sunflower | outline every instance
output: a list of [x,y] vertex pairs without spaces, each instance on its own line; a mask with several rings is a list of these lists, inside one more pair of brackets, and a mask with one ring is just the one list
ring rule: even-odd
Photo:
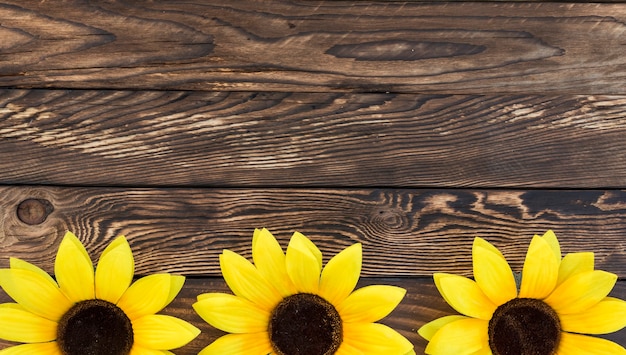
[[33,354],[38,355],[116,355],[121,354],[142,355],[173,354],[167,350],[183,346],[196,337],[200,331],[189,323],[174,317],[155,314],[172,301],[184,285],[184,277],[167,274],[156,274],[143,277],[131,284],[134,273],[134,260],[129,244],[123,236],[118,237],[105,248],[95,270],[85,248],[74,234],[67,231],[59,247],[54,266],[56,281],[42,269],[23,260],[10,258],[10,269],[0,269],[0,285],[8,295],[18,303],[0,304],[0,338],[11,341],[25,343],[0,350],[1,355]]
[[435,284],[445,301],[462,315],[445,316],[424,325],[417,332],[429,342],[425,353],[436,355],[490,354],[501,355],[517,354],[522,355],[572,355],[585,354],[608,355],[626,354],[626,350],[621,346],[608,340],[584,334],[604,334],[619,330],[626,326],[626,302],[608,296],[618,277],[614,274],[594,269],[594,254],[590,252],[572,253],[562,258],[558,240],[552,231],[548,231],[542,237],[535,235],[532,239],[524,262],[519,290],[513,272],[501,252],[491,244],[479,237],[474,240],[472,252],[474,280],[456,275],[441,273],[434,274]]
[[389,314],[401,301],[407,291],[399,287],[384,285],[370,285],[354,291],[361,271],[362,249],[360,242],[348,247],[330,259],[322,271],[322,253],[308,238],[297,232],[293,234],[285,254],[274,236],[266,229],[254,231],[252,243],[252,256],[254,265],[244,257],[225,249],[219,258],[224,279],[234,294],[210,293],[200,295],[193,307],[202,318],[214,327],[229,333],[219,338],[201,351],[199,355],[217,354],[222,355],[264,355],[268,354],[287,355],[318,355],[383,354],[396,355],[414,354],[412,344],[395,330],[376,322]]

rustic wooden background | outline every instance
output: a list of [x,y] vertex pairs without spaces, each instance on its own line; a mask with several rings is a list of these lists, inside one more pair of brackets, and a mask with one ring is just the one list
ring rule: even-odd
[[[0,2],[0,267],[7,267],[9,256],[21,257],[52,271],[55,252],[65,230],[72,230],[84,241],[94,260],[113,237],[123,233],[130,239],[139,275],[164,271],[184,274],[189,278],[181,294],[165,311],[191,321],[204,332],[176,354],[194,354],[223,333],[205,324],[189,307],[199,292],[227,291],[218,267],[218,254],[226,247],[249,256],[253,228],[268,227],[285,246],[294,229],[305,233],[322,248],[326,259],[356,241],[364,244],[363,284],[386,283],[408,288],[406,300],[383,322],[396,328],[413,342],[419,355],[427,344],[415,332],[423,323],[452,312],[435,290],[430,274],[442,271],[471,275],[471,242],[478,235],[497,245],[519,272],[531,235],[554,228],[565,252],[595,250],[597,266],[621,277],[612,295],[626,297],[626,3],[601,3],[353,1],[186,1],[59,1],[17,0]],[[626,346],[626,329],[605,337]],[[0,349],[13,344],[0,341]],[[9,299],[1,292],[0,303]]]

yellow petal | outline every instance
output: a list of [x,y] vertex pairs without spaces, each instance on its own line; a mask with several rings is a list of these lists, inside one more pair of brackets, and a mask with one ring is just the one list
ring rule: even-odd
[[261,309],[256,305],[242,298],[233,295],[220,293],[211,293],[202,295],[201,300],[193,304],[195,311],[208,323],[214,327],[229,333],[253,333],[267,331],[270,315],[270,313]]
[[148,315],[137,319],[131,320],[134,333],[134,340],[139,346],[152,349],[168,350],[178,348],[184,346],[196,337],[201,331],[186,321],[171,316],[163,315],[158,315]]
[[48,281],[48,282],[56,284],[56,282],[47,272],[40,268],[35,265],[20,259],[11,257],[10,260],[10,269],[20,269],[29,270],[34,272],[38,274]]
[[544,241],[548,242],[547,243],[550,247],[554,254],[556,259],[560,261],[561,259],[561,252],[560,245],[557,238],[555,234],[552,230],[547,230],[542,237]]
[[413,345],[403,336],[399,333],[391,328],[385,325],[377,323],[345,323],[343,328],[344,342],[366,354],[404,354],[413,349]]
[[565,333],[564,331],[561,335],[561,339],[557,353],[557,355],[625,355],[626,351],[623,347],[611,341],[604,339],[577,334]]
[[343,250],[328,261],[322,272],[319,287],[319,294],[332,304],[337,305],[347,298],[355,288],[360,276],[362,260],[362,247],[360,243],[356,243]]
[[94,284],[94,269],[93,264],[84,247],[77,237],[72,233],[68,231],[61,242],[59,247],[54,266],[57,282],[62,292],[73,302],[77,302],[89,299],[93,299],[95,295]]
[[534,236],[529,246],[523,268],[521,285],[519,295],[520,298],[535,298],[542,299],[549,295],[554,290],[557,281],[560,259],[555,258],[555,254],[552,248],[545,239],[538,236]]
[[198,355],[230,355],[255,354],[264,355],[274,353],[270,343],[267,332],[264,331],[259,333],[243,334],[227,334],[217,339],[212,343],[201,351],[200,351]]
[[616,298],[608,297],[586,310],[579,313],[567,314],[560,315],[561,325],[562,329],[569,332],[591,334],[602,334],[611,333],[620,330],[626,326],[626,301]]
[[203,293],[205,294],[201,294],[197,295],[197,301],[201,301],[205,299],[209,299],[209,298],[213,297],[214,293]]
[[220,257],[220,263],[223,276],[226,282],[235,295],[242,297],[258,305],[263,309],[268,311],[274,308],[282,298],[280,294],[262,277],[257,269],[245,258],[229,250],[224,250]]
[[60,350],[56,342],[48,342],[44,343],[25,344],[19,345],[0,350],[0,355],[59,355],[63,355]]
[[375,322],[383,318],[393,311],[406,294],[406,290],[399,287],[384,285],[369,285],[355,291],[336,307],[344,323],[350,323],[359,322],[366,323]]
[[508,263],[500,253],[494,253],[492,249],[485,248],[480,244],[475,242],[472,250],[474,278],[481,289],[490,300],[496,305],[502,305],[517,296],[517,287],[513,273]]
[[493,245],[484,239],[479,237],[475,237],[473,244],[473,247],[480,247],[488,250],[504,259],[504,255]]
[[311,248],[310,244],[312,244],[308,239],[300,234],[294,234],[289,243],[286,254],[286,267],[289,277],[299,292],[318,294],[320,277],[321,269],[321,263]]
[[321,270],[322,264],[322,253],[312,241],[302,234],[298,232],[294,232],[291,238],[290,242],[294,239],[298,240],[298,243],[301,244],[309,250],[312,255],[314,255]]
[[365,355],[366,353],[354,347],[348,343],[344,341],[343,341],[337,350],[334,355]]
[[447,302],[458,312],[467,316],[486,320],[490,319],[497,306],[493,304],[480,288],[476,282],[465,277],[451,274],[439,273],[435,273],[434,276],[435,283],[439,291]]
[[2,287],[8,295],[27,310],[40,316],[53,321],[58,321],[62,316],[73,304],[65,297],[56,284],[40,274],[40,273],[25,269],[0,269],[0,280]]
[[418,334],[428,341],[430,341],[437,331],[449,323],[463,319],[467,319],[467,317],[459,315],[451,315],[447,316],[441,317],[430,322],[424,325],[418,329]]
[[295,287],[291,282],[287,273],[286,266],[285,255],[281,247],[275,238],[267,229],[263,228],[262,230],[256,229],[253,236],[252,249],[252,254],[254,263],[259,272],[266,280],[270,281],[283,297],[296,293]]
[[467,355],[472,354],[488,346],[488,321],[479,319],[467,318],[448,323],[436,332],[428,344],[425,350],[425,354],[444,354]]
[[612,289],[617,279],[617,275],[600,270],[594,270],[594,271],[579,273],[566,280],[544,301],[549,305],[560,315],[577,313],[585,311],[595,305],[606,297]]
[[559,269],[559,273],[557,283],[559,285],[568,278],[578,273],[585,272],[594,271],[594,252],[581,252],[579,253],[572,253],[565,255],[561,262]]
[[131,320],[150,314],[155,314],[165,307],[169,299],[171,282],[171,275],[167,274],[153,274],[142,278],[134,282],[126,291],[118,301],[117,306],[121,308]]
[[131,349],[129,355],[173,355],[175,354],[171,352],[166,350],[161,350],[151,349],[140,346],[135,343]]
[[105,249],[100,257],[96,270],[95,277],[96,297],[110,302],[116,304],[131,283],[134,275],[134,261],[131,249],[125,237],[121,236],[111,242]]
[[185,277],[180,275],[174,275],[170,274],[170,288],[168,297],[166,301],[165,306],[166,306],[172,302],[176,297],[181,290],[184,285],[185,281]]
[[0,304],[0,338],[3,339],[16,342],[31,343],[52,341],[56,339],[57,323],[48,319],[36,315],[28,311],[18,304],[13,303]]

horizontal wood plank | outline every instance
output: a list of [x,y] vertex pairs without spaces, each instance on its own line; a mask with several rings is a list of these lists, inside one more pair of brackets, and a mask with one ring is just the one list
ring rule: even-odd
[[169,91],[51,90],[0,90],[0,184],[167,186],[279,187],[294,186],[485,187],[538,188],[626,188],[626,96],[452,95],[303,93],[224,93]]
[[[385,284],[398,286],[407,289],[407,294],[398,307],[387,317],[380,321],[398,331],[413,343],[417,354],[423,354],[427,342],[417,334],[417,329],[427,322],[446,315],[457,314],[441,297],[430,278],[367,278],[360,281],[358,287],[373,284]],[[203,331],[198,337],[186,346],[174,351],[178,355],[186,355],[197,354],[200,350],[225,333],[214,328],[203,321],[190,306],[195,302],[197,295],[209,292],[230,292],[222,279],[203,278],[201,279],[187,279],[184,288],[176,299],[161,312],[187,320]],[[626,329],[617,332],[600,336],[626,346]],[[610,296],[626,299],[626,282],[620,281],[616,285]],[[0,289],[0,303],[11,302],[10,298]],[[0,339],[0,349],[13,345],[15,344]]]
[[83,240],[94,260],[115,236],[122,234],[127,236],[134,251],[138,275],[156,272],[174,272],[198,276],[220,276],[218,256],[226,248],[250,257],[252,229],[265,227],[272,231],[285,248],[293,231],[299,231],[310,237],[322,250],[326,260],[351,244],[361,241],[364,249],[363,276],[428,276],[438,271],[471,275],[471,246],[475,236],[483,237],[501,249],[515,270],[520,270],[532,235],[553,229],[561,240],[563,253],[594,251],[597,267],[626,277],[626,192],[621,190],[444,190],[385,189],[180,189],[18,187],[0,187],[0,256],[0,267],[8,267],[8,256],[23,258],[52,271],[57,247],[66,230],[71,230]]
[[534,3],[502,2],[442,3],[367,1],[279,1],[265,2],[246,0],[226,3],[222,1],[161,1],[157,2],[4,0],[0,4],[0,38],[0,86],[11,87],[154,89],[327,92],[332,91],[450,93],[536,93],[625,94],[626,60],[624,43],[626,3]]

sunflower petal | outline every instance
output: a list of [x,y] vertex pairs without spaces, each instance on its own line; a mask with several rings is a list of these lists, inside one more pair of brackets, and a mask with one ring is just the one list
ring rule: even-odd
[[3,339],[16,342],[31,343],[52,341],[56,339],[57,323],[48,319],[36,315],[28,311],[18,304],[14,303],[0,304],[0,338]]
[[133,283],[126,291],[118,301],[117,306],[121,308],[130,319],[136,319],[149,314],[155,314],[165,307],[170,297],[171,275],[167,274],[153,274],[141,278]]
[[95,285],[96,297],[110,302],[116,304],[120,298],[131,284],[134,274],[134,260],[130,246],[124,236],[120,236],[114,240],[106,247],[101,256],[97,265],[95,275]]
[[148,315],[137,319],[131,320],[134,333],[134,340],[139,346],[153,349],[166,350],[178,348],[185,345],[195,338],[201,331],[186,321],[171,316],[163,315],[157,315]]
[[54,267],[57,282],[62,292],[73,302],[77,302],[89,299],[93,299],[95,295],[94,284],[94,269],[93,264],[87,253],[84,246],[74,234],[68,231],[61,242],[57,254]]
[[337,350],[334,355],[365,355],[366,353],[354,347],[348,343],[344,341],[343,341]]
[[310,245],[313,244],[307,238],[300,234],[294,234],[289,243],[286,254],[286,269],[289,277],[299,292],[318,294],[320,277],[321,269],[321,263],[312,249]]
[[367,323],[375,322],[383,318],[393,311],[406,294],[406,290],[400,287],[384,285],[371,285],[360,288],[349,295],[343,302],[339,303],[336,307],[344,323],[352,323],[356,322]]
[[579,253],[572,253],[565,255],[561,262],[559,269],[559,273],[557,283],[558,286],[564,281],[569,278],[578,273],[585,272],[594,271],[594,252],[581,252]]
[[270,313],[261,309],[256,305],[251,302],[239,297],[233,295],[220,293],[210,293],[202,295],[202,299],[192,305],[195,311],[208,323],[214,327],[229,333],[254,333],[266,331],[269,323]]
[[611,333],[620,330],[626,326],[626,301],[616,298],[608,297],[586,310],[579,313],[569,314],[563,314],[559,316],[561,323],[562,329],[569,332],[591,334],[602,334]]
[[451,322],[443,326],[435,333],[425,349],[425,354],[444,354],[467,355],[472,354],[488,346],[488,321],[479,319],[467,318]]
[[457,276],[457,275],[445,273],[434,273],[433,276],[433,280],[439,292],[446,302],[446,303],[450,304],[450,302],[446,294],[442,290],[440,285],[439,282],[442,278],[447,277],[453,277]]
[[552,230],[547,230],[542,237],[544,241],[546,241],[548,245],[549,245],[555,256],[556,260],[561,260],[561,251],[559,242],[555,234]]
[[508,263],[500,253],[494,253],[491,249],[485,248],[480,244],[475,242],[472,250],[474,278],[481,289],[490,300],[496,305],[502,305],[517,296],[517,287],[513,273]]
[[258,333],[238,334],[227,334],[217,339],[212,343],[201,351],[200,351],[198,355],[229,355],[252,354],[271,354],[273,351],[266,331]]
[[37,272],[25,269],[0,269],[0,282],[2,287],[9,296],[26,309],[35,314],[53,321],[58,321],[66,311],[70,309],[72,303],[65,297],[56,284]]
[[504,259],[504,255],[492,244],[484,239],[479,237],[476,237],[473,242],[473,247],[480,247],[488,250],[497,255],[498,255]]
[[252,254],[254,263],[259,272],[266,280],[270,281],[283,297],[296,293],[295,287],[290,281],[286,268],[285,255],[280,245],[271,233],[266,228],[260,229],[255,229],[253,237],[252,248]]
[[534,235],[527,252],[523,268],[521,285],[519,295],[520,298],[533,298],[542,299],[549,295],[555,288],[558,277],[558,273],[560,260],[555,257],[555,253],[550,245],[545,239]]
[[413,346],[406,338],[396,331],[385,325],[377,323],[345,323],[343,330],[344,337],[343,341],[366,354],[405,354],[411,350]]
[[579,313],[585,311],[595,305],[606,297],[612,289],[617,279],[617,275],[600,270],[594,270],[594,271],[579,273],[569,278],[556,288],[552,294],[544,300],[560,315]]
[[41,355],[63,355],[60,350],[56,342],[45,342],[43,343],[23,344],[15,346],[0,350],[0,355],[34,355],[32,354]]
[[440,329],[444,326],[452,322],[463,319],[467,319],[467,316],[455,315],[450,315],[448,316],[444,316],[427,323],[418,329],[418,334],[428,341],[430,341],[435,334]]
[[561,339],[557,353],[557,355],[622,355],[626,354],[626,349],[619,345],[611,341],[605,339],[582,335],[563,332],[561,335]]
[[257,269],[245,258],[229,250],[224,250],[220,257],[220,263],[223,276],[225,281],[228,285],[235,295],[242,297],[258,305],[263,309],[268,311],[274,308],[282,298],[280,294],[262,277]]
[[299,243],[306,247],[315,258],[321,270],[322,264],[322,254],[320,250],[318,248],[309,238],[302,234],[298,232],[294,232],[291,238],[292,239],[297,239]]
[[131,349],[129,355],[173,355],[175,354],[171,352],[166,350],[159,350],[151,349],[143,347],[140,346],[135,343]]
[[176,297],[181,290],[184,285],[185,281],[185,277],[181,275],[174,275],[170,274],[170,288],[167,300],[166,301],[165,306],[169,305]]
[[18,258],[10,257],[10,269],[20,269],[29,270],[34,272],[38,274],[48,281],[48,282],[56,284],[56,281],[47,272],[35,265]]
[[319,284],[319,294],[332,304],[338,304],[345,300],[355,288],[360,276],[362,261],[362,247],[359,242],[348,247],[330,259],[324,268],[321,274],[321,278]]
[[439,291],[447,302],[456,310],[460,313],[470,317],[477,318],[485,320],[489,320],[496,309],[496,307],[483,292],[476,282],[465,277],[451,274],[439,273],[434,274],[435,283]]

